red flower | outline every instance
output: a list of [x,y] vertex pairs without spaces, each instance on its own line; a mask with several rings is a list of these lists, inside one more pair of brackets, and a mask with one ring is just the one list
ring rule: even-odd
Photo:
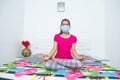
[[30,44],[30,42],[28,41],[22,41],[22,45],[26,47],[27,48]]

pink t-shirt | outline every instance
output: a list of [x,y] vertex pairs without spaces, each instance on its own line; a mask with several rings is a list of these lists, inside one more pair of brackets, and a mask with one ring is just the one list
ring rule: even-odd
[[71,52],[72,44],[72,43],[76,43],[77,39],[74,35],[70,35],[70,37],[69,38],[65,38],[61,37],[61,35],[60,34],[56,34],[54,37],[54,41],[58,42],[57,43],[57,52],[55,56],[55,58],[64,59],[73,59]]

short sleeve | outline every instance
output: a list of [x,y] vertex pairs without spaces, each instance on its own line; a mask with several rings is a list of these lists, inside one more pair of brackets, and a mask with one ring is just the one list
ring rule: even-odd
[[75,36],[73,36],[73,43],[76,43],[77,41],[77,37]]
[[58,39],[58,35],[57,33],[54,37],[54,41],[56,41],[57,43]]

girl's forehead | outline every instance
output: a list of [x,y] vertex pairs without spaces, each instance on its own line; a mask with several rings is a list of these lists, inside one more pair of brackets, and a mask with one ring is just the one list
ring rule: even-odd
[[63,21],[63,23],[68,23],[68,21]]
[[67,21],[63,21],[62,24],[67,23],[69,22]]

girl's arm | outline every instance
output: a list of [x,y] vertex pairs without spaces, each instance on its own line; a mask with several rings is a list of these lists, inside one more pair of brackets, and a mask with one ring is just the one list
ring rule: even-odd
[[72,52],[74,57],[80,60],[84,60],[84,59],[88,58],[88,56],[82,55],[78,55],[76,49],[76,43],[73,43],[72,46]]
[[76,50],[76,43],[72,43],[72,53],[75,58],[79,59],[79,57]]
[[52,57],[56,51],[57,49],[57,42],[54,42],[53,47],[49,54],[47,54],[49,55],[45,57],[44,60],[48,60],[48,59],[52,58]]

